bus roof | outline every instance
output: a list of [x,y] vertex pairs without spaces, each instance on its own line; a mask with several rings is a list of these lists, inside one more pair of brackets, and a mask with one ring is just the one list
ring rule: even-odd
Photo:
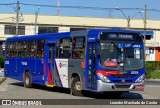
[[99,33],[104,32],[110,32],[115,33],[113,32],[117,33],[115,32],[122,33],[131,33],[140,34],[140,32],[132,30],[126,30],[118,28],[110,28],[106,29],[108,28],[101,29],[103,28],[99,29],[101,28],[97,29],[91,29],[79,31],[66,32],[62,33],[58,33],[42,34],[35,35],[21,36],[7,38],[6,42],[7,41],[16,41],[31,40],[35,40],[46,39],[50,39],[62,37],[75,36],[90,36],[88,37],[93,36],[98,37]]
[[140,32],[132,30],[128,30],[119,28],[112,28],[108,29],[90,29],[88,33],[88,35],[97,35],[98,37],[99,33],[104,32],[110,32],[115,33],[113,32],[117,33],[115,32],[122,33],[129,33],[140,34]]
[[6,42],[7,41],[17,41],[30,40],[34,40],[47,39],[51,39],[59,37],[63,37],[71,35],[70,34],[70,32],[65,32],[63,33],[56,33],[44,34],[32,35],[20,36],[16,36],[7,38]]

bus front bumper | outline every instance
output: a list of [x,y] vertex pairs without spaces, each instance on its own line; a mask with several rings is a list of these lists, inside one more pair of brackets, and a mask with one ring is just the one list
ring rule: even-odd
[[100,81],[102,80],[97,80],[97,92],[110,91],[143,91],[144,89],[144,79],[142,82],[138,83],[126,83],[128,84],[124,83],[107,83]]

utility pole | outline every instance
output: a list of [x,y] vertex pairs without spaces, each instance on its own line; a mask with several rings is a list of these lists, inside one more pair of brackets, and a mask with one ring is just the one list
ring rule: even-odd
[[130,20],[131,20],[130,16],[128,16],[127,21],[127,29],[130,29]]
[[131,20],[130,16],[127,17],[121,8],[116,7],[115,9],[117,10],[121,10],[120,11],[126,19],[127,21],[127,29],[130,29],[130,20]]
[[147,5],[145,5],[144,14],[144,52],[145,58],[143,59],[146,59],[146,53],[145,55],[146,49],[146,30],[147,20],[146,22],[147,18]]
[[19,26],[18,22],[19,24],[19,12],[20,8],[19,5],[19,1],[17,1],[16,12],[16,36],[18,36],[18,24]]
[[61,15],[60,14],[60,0],[57,0],[57,16]]
[[35,12],[35,25],[34,30],[34,34],[36,34],[37,22],[39,11],[40,7],[39,6],[38,11]]

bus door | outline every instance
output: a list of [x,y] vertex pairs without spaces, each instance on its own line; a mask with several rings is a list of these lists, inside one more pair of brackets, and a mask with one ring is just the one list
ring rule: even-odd
[[88,87],[86,88],[95,90],[96,88],[96,43],[93,43],[89,42],[88,45],[88,62],[87,60],[88,64],[87,62],[88,66],[87,70],[88,74],[86,78],[87,78],[88,84],[87,83]]
[[47,63],[46,67],[47,75],[46,75],[48,80],[48,84],[56,84],[54,82],[55,78],[54,80],[55,68],[54,69],[55,65],[55,61],[54,63],[55,53],[55,43],[51,43],[47,44],[47,54],[46,54],[47,56],[47,60],[46,65]]

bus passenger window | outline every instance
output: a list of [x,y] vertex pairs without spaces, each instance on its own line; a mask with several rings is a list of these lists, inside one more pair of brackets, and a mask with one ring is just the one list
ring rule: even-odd
[[9,46],[10,51],[9,56],[9,57],[13,58],[17,57],[17,53],[16,42],[11,42]]
[[71,54],[71,39],[69,38],[63,38],[65,39],[60,39],[59,48],[59,58],[70,58]]
[[44,47],[45,41],[44,40],[40,40],[38,41],[37,50],[37,58],[43,58],[44,56]]
[[26,41],[21,41],[17,43],[18,53],[18,57],[25,58],[29,57],[29,54],[27,50],[27,46],[28,42]]
[[6,43],[6,57],[9,57],[10,52],[10,48],[9,47],[10,43],[8,43],[10,42]]
[[85,37],[75,37],[77,38],[73,38],[72,45],[73,46],[72,49],[72,58],[77,59],[85,58]]
[[28,41],[28,50],[29,56],[30,58],[34,58],[36,55],[36,47],[37,49],[36,45],[36,41]]

